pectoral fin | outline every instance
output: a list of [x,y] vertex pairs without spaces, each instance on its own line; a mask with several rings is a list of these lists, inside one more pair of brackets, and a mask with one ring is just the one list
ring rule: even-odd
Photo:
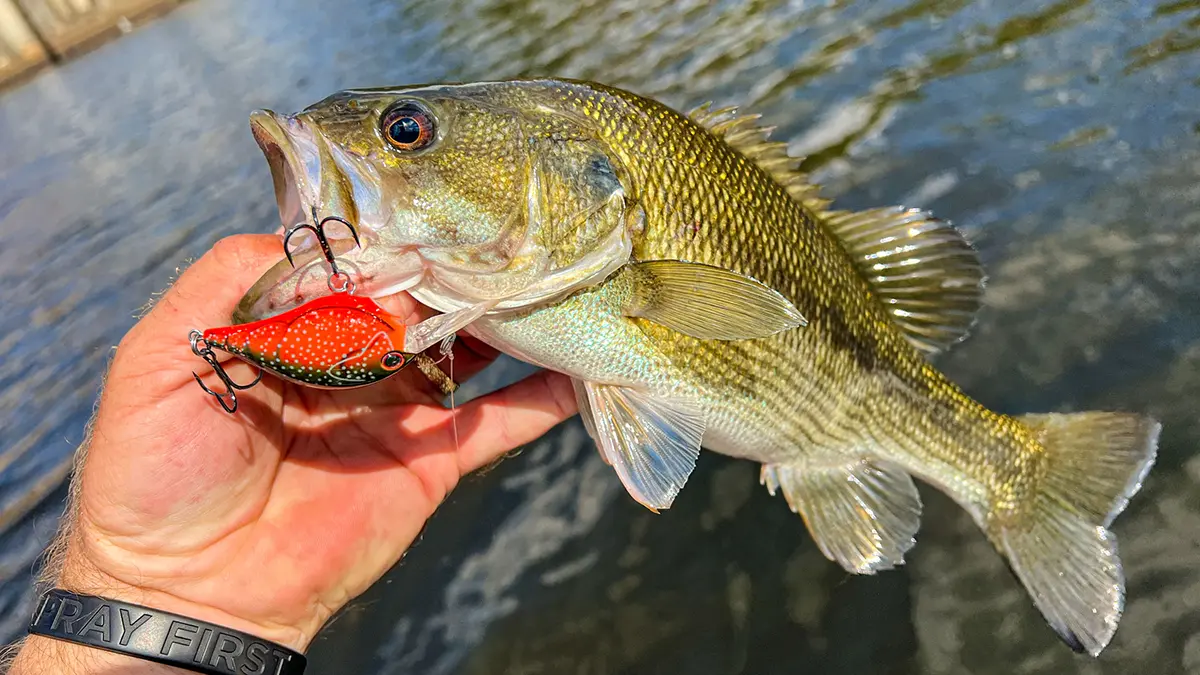
[[730,270],[698,263],[668,260],[632,263],[621,271],[633,290],[624,311],[628,316],[644,318],[698,339],[735,340],[763,338],[808,323],[795,306],[778,292],[752,278]]
[[589,432],[597,444],[602,457],[613,466],[626,489],[635,500],[654,511],[669,508],[694,468],[705,429],[705,419],[699,407],[686,398],[658,397],[634,388],[574,381],[580,411]]
[[781,488],[790,507],[802,516],[813,538],[826,557],[842,565],[847,571],[858,574],[870,574],[902,564],[904,553],[916,543],[914,537],[919,525],[922,502],[909,474],[890,465],[863,460],[838,466],[814,467],[802,465],[763,465],[761,479],[772,495]]

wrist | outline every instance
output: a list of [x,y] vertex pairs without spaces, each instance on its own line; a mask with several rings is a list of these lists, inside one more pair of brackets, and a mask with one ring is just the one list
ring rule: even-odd
[[[107,597],[76,593],[62,589],[53,589],[42,594],[30,622],[29,632],[32,637],[45,637],[71,645],[88,647],[187,671],[221,675],[301,675],[307,662],[303,654],[245,632],[191,617]],[[109,664],[104,657],[89,657],[85,672],[103,671]],[[76,653],[54,650],[44,656],[52,661],[75,660]]]
[[291,626],[267,624],[246,619],[215,606],[181,597],[168,591],[131,584],[85,560],[80,555],[69,555],[57,582],[57,587],[71,592],[122,601],[207,622],[246,633],[260,639],[276,643],[301,653],[305,652],[314,635]]
[[270,625],[249,620],[233,614],[214,606],[180,597],[169,592],[129,584],[95,569],[84,573],[67,574],[65,569],[57,587],[76,593],[93,595],[136,604],[197,619],[241,631],[262,639],[280,644],[303,654],[311,641],[312,636],[294,627],[278,625]]

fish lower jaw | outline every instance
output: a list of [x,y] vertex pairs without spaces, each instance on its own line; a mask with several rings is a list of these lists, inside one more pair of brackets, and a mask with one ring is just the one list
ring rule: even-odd
[[417,283],[405,289],[416,301],[429,308],[442,313],[448,313],[466,309],[487,301],[482,298],[477,298],[449,291],[443,288],[438,288],[436,284],[429,283],[427,278],[418,279]]
[[422,283],[425,277],[423,272],[418,271],[409,276],[404,277],[385,285],[381,285],[370,289],[368,296],[376,299],[407,291],[411,292],[413,288]]

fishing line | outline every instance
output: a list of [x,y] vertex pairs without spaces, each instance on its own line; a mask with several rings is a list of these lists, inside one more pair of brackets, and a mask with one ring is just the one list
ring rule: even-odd
[[[454,358],[452,350],[452,346],[456,336],[452,334],[442,340],[439,348],[444,360],[448,360],[448,375],[451,381],[454,382],[454,374],[453,370]],[[452,417],[451,418],[456,450],[456,455],[460,450],[459,435],[457,425],[457,418],[455,398],[455,391],[451,389],[450,396]]]

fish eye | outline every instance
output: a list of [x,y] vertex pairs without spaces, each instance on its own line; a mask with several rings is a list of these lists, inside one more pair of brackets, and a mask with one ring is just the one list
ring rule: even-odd
[[380,129],[384,137],[393,148],[403,151],[413,151],[425,148],[435,140],[436,134],[434,117],[426,108],[415,102],[403,102],[390,110],[382,116]]
[[405,356],[402,352],[392,351],[385,354],[381,360],[381,364],[385,370],[390,371],[396,370],[402,366],[406,360]]

